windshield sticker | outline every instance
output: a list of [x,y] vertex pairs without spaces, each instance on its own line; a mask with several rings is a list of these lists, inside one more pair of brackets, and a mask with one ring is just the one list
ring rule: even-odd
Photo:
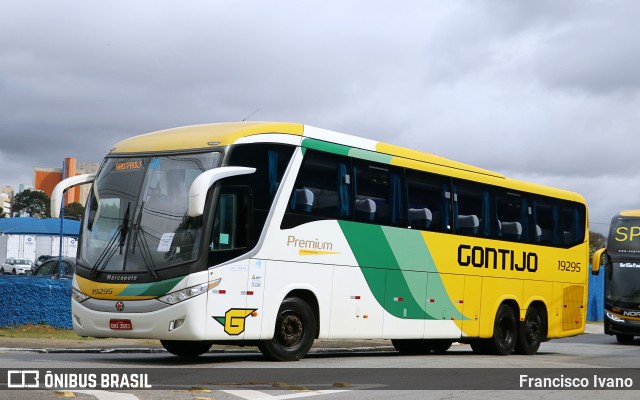
[[142,168],[143,166],[143,161],[139,160],[140,161],[133,161],[119,162],[115,164],[115,171],[121,171],[138,170]]
[[160,158],[154,158],[150,161],[149,166],[149,168],[153,170],[159,169],[160,165]]
[[167,252],[170,250],[171,244],[175,235],[175,233],[163,233],[163,234],[159,242],[159,244],[157,250],[159,252]]
[[228,245],[229,243],[229,234],[221,233],[219,239],[219,243],[221,244]]

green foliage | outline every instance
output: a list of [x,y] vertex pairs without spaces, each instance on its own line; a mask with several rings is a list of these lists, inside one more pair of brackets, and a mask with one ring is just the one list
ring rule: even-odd
[[45,192],[27,189],[14,196],[13,203],[13,212],[19,215],[25,212],[28,216],[36,218],[48,218],[50,215],[50,198],[44,193]]
[[80,203],[76,202],[68,204],[64,208],[64,217],[67,219],[72,219],[79,220],[81,219],[83,214],[84,214],[84,208]]

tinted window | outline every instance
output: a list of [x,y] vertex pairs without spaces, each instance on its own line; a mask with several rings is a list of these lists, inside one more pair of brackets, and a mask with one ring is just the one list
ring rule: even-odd
[[355,202],[354,207],[354,216],[357,221],[368,222],[385,225],[406,226],[404,202],[404,184],[402,180],[402,170],[388,165],[369,162],[362,160],[353,160]]
[[408,225],[412,228],[426,230],[446,231],[450,228],[449,216],[451,201],[448,190],[448,180],[440,176],[432,174],[411,170],[407,170],[405,175],[406,177],[408,205]]
[[292,192],[289,199],[286,215],[282,227],[287,228],[320,219],[350,219],[352,214],[351,193],[351,186],[352,177],[350,173],[350,162],[349,158],[327,153],[323,153],[311,150],[307,150]]
[[454,201],[454,224],[456,233],[465,235],[482,236],[486,237],[491,235],[491,220],[490,211],[491,207],[490,198],[489,187],[477,184],[467,181],[454,181],[455,192]]

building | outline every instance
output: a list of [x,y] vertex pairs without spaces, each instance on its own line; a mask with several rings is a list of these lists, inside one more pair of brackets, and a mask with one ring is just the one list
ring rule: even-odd
[[[34,185],[36,190],[40,190],[47,194],[47,196],[51,197],[53,190],[57,184],[66,178],[84,174],[96,173],[99,167],[98,163],[88,163],[82,162],[78,163],[76,159],[70,157],[64,159],[64,178],[62,168],[34,168]],[[90,189],[89,185],[82,185],[68,190],[65,195],[65,205],[76,202],[85,205]]]
[[0,215],[3,211],[6,218],[11,216],[14,191],[10,186],[5,186],[0,193]]
[[[50,255],[57,256],[60,252],[60,241],[61,219],[43,219],[24,217],[26,218],[12,218],[0,219],[0,263],[9,257],[30,259],[33,263],[41,255]],[[77,252],[77,240],[80,228],[80,221],[64,219],[62,229],[62,256],[75,257]]]

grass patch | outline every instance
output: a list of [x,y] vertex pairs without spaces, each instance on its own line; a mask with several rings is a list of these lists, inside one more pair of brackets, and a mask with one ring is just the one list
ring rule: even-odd
[[91,340],[95,338],[82,337],[78,335],[71,329],[54,328],[48,325],[19,325],[21,326],[3,327],[0,328],[0,337],[19,338],[57,339],[84,340]]

